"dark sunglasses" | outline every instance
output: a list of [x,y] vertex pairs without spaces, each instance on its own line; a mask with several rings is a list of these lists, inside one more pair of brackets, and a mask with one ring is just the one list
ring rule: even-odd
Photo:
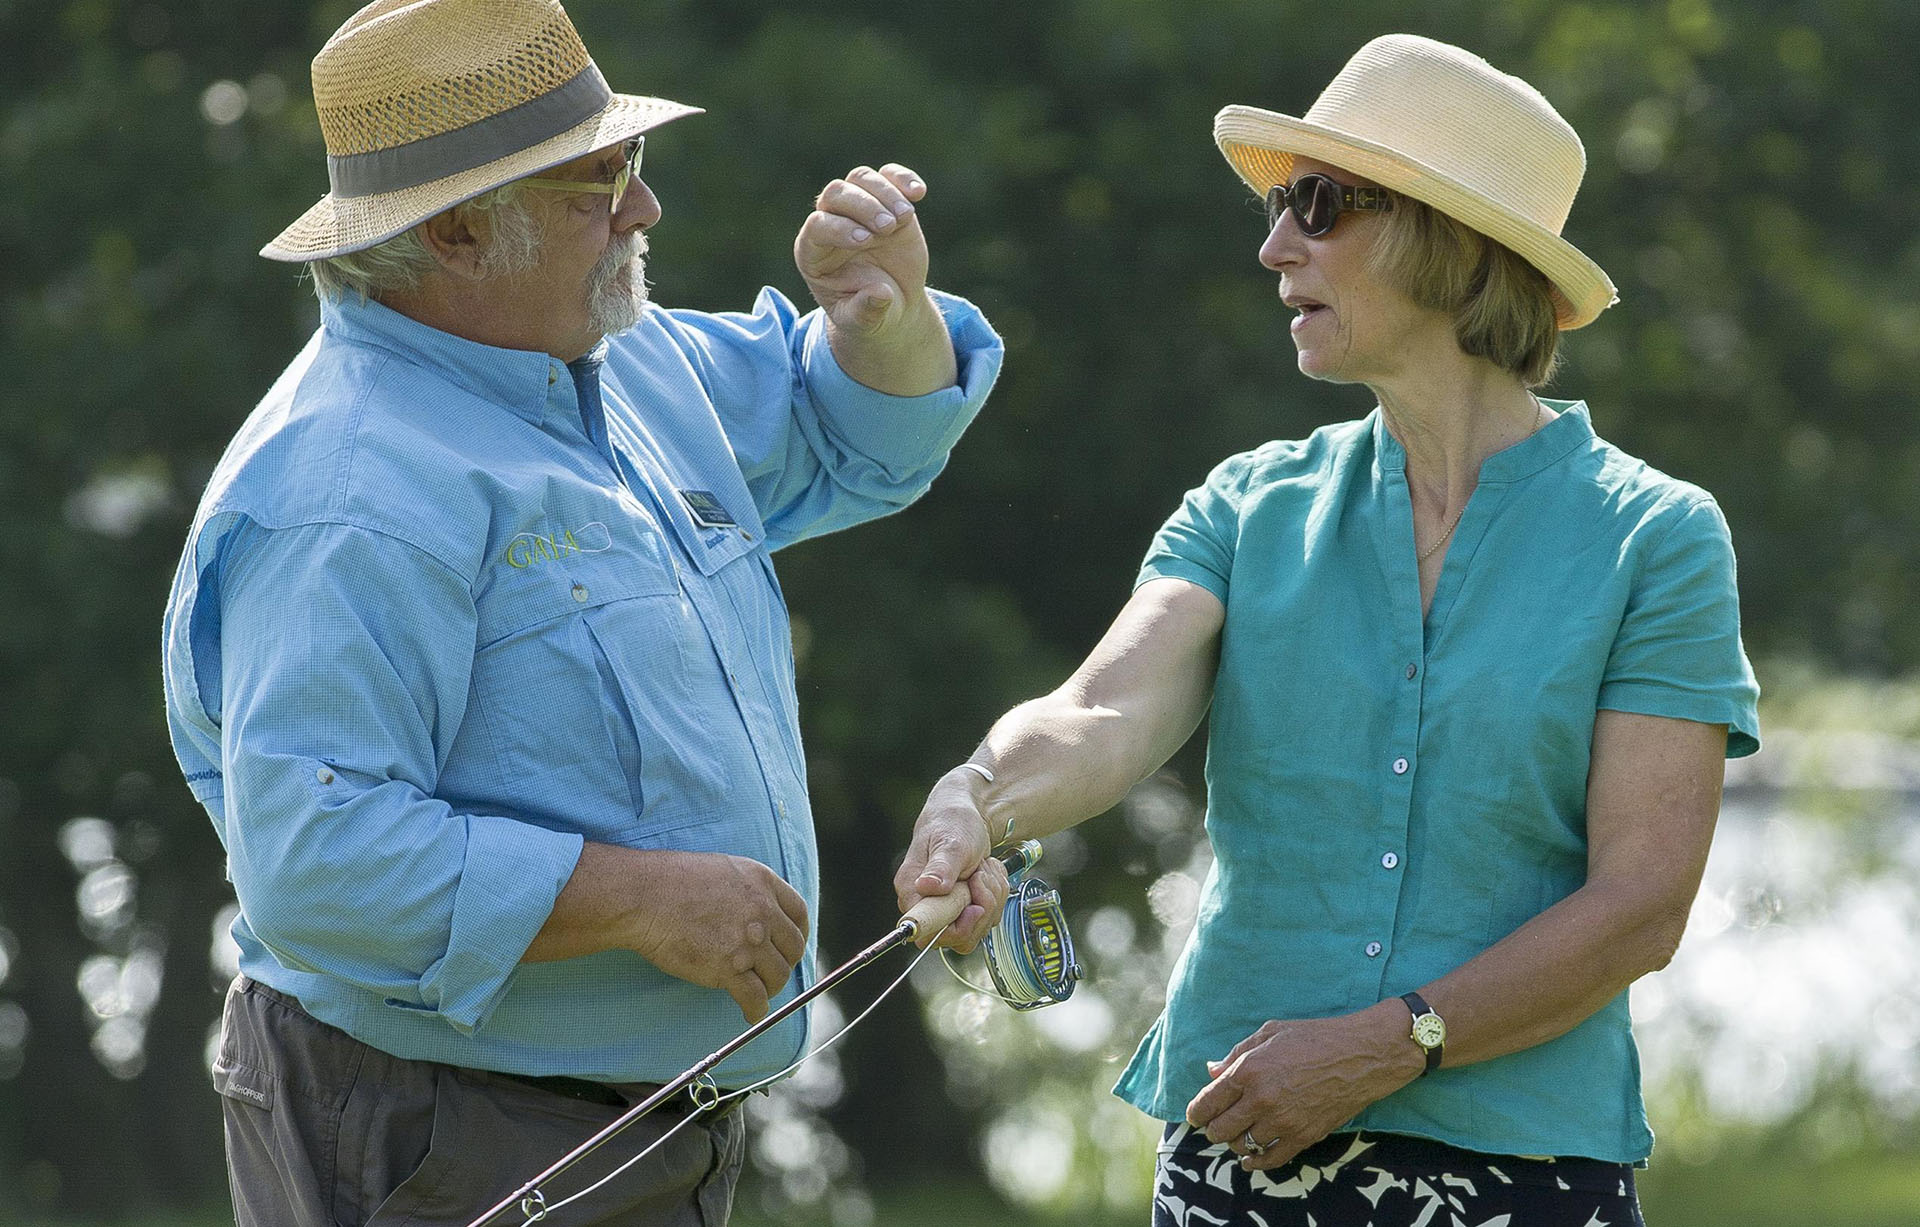
[[1366,211],[1389,211],[1392,207],[1391,195],[1386,189],[1378,187],[1355,187],[1341,184],[1322,174],[1308,172],[1289,185],[1275,184],[1268,192],[1265,201],[1269,232],[1279,224],[1282,213],[1292,209],[1302,234],[1308,237],[1320,237],[1330,232],[1343,210]]

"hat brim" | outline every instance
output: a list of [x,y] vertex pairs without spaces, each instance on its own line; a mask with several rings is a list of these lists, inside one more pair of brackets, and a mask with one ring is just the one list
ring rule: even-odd
[[1552,287],[1559,327],[1568,331],[1590,323],[1618,298],[1614,283],[1596,263],[1557,234],[1491,200],[1439,170],[1376,143],[1308,121],[1252,107],[1228,105],[1215,117],[1214,141],[1242,179],[1263,198],[1272,186],[1289,181],[1294,158],[1303,156],[1345,169],[1390,189],[1418,199],[1509,248],[1542,272]]
[[516,179],[535,174],[688,115],[701,113],[703,109],[660,98],[615,94],[604,108],[571,129],[507,156],[459,173],[399,191],[358,197],[325,196],[258,253],[267,258],[292,262],[306,262],[345,254],[374,246],[445,210]]

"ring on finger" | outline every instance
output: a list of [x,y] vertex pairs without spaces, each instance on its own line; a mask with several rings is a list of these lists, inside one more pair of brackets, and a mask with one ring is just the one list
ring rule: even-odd
[[1244,1131],[1241,1139],[1246,1151],[1249,1156],[1258,1156],[1263,1155],[1267,1147],[1255,1141],[1250,1128]]

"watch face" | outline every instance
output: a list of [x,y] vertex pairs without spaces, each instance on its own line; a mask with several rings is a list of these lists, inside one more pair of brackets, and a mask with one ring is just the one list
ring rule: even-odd
[[1428,1049],[1439,1047],[1444,1043],[1446,1032],[1444,1021],[1436,1014],[1428,1013],[1413,1019],[1412,1039],[1423,1048]]

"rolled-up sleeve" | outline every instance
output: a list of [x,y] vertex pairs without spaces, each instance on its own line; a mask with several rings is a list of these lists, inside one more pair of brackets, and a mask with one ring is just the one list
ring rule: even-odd
[[1631,598],[1609,656],[1599,698],[1599,708],[1728,725],[1727,757],[1740,757],[1758,751],[1757,682],[1741,643],[1735,557],[1727,524],[1711,498],[1701,497],[1673,513],[1639,567]]
[[252,931],[283,965],[358,985],[398,1008],[431,1011],[462,1032],[482,1027],[577,861],[583,839],[502,817],[465,811],[434,796],[439,769],[467,710],[476,613],[469,585],[458,573],[413,545],[373,531],[334,523],[268,530],[248,523],[230,534],[220,561],[222,750],[231,877]]
[[999,374],[1004,356],[1003,345],[978,309],[963,299],[931,291],[947,327],[957,360],[956,384],[919,397],[895,397],[868,388],[849,377],[834,359],[820,311],[800,316],[785,295],[764,288],[750,315],[670,311],[667,325],[708,389],[774,548],[851,526],[903,508],[922,496],[944,467],[949,453],[980,409]]

